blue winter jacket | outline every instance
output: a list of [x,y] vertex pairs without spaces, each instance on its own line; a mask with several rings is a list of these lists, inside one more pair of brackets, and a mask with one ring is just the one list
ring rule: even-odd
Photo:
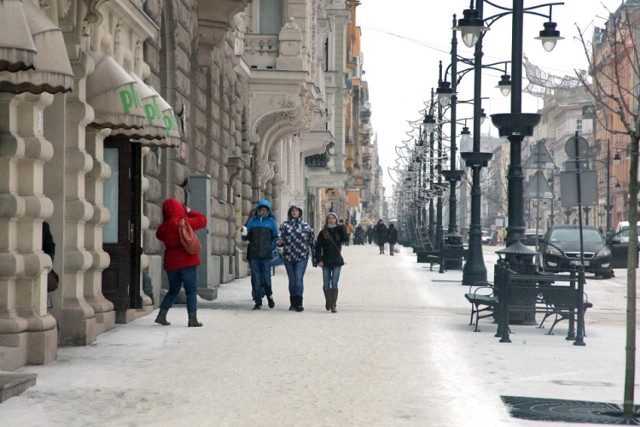
[[[269,201],[265,200],[260,200],[256,206],[254,216],[250,218],[246,225],[247,231],[247,236],[243,236],[242,239],[249,242],[247,253],[247,259],[253,259],[262,258],[271,259],[275,246],[275,242],[278,235],[278,228],[275,217],[271,211],[271,205]],[[259,213],[259,208],[263,206],[269,209],[268,216],[261,217]]]

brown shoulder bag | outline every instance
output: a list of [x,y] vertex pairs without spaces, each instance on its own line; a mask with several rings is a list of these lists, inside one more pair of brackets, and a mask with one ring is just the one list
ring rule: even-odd
[[184,218],[179,221],[179,232],[180,240],[184,249],[190,254],[197,254],[202,250],[202,246],[197,236],[188,221],[187,222]]

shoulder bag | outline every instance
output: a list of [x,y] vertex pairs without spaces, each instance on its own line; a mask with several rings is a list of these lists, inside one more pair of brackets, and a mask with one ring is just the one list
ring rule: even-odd
[[202,247],[197,236],[188,221],[187,222],[184,218],[179,221],[179,235],[181,243],[184,249],[190,254],[197,254],[201,251]]

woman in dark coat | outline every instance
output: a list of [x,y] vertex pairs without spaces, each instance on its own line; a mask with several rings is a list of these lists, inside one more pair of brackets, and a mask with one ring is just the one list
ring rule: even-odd
[[395,228],[393,224],[390,224],[388,229],[387,236],[387,240],[389,244],[390,254],[392,256],[394,256],[394,247],[398,240],[397,230]]
[[317,261],[317,266],[322,268],[323,272],[323,289],[326,303],[325,306],[326,310],[335,313],[337,312],[336,305],[338,294],[338,284],[341,268],[344,263],[341,253],[342,243],[346,242],[348,238],[345,228],[338,225],[338,221],[337,216],[333,213],[329,213],[326,218],[325,226],[318,235],[315,248]]
[[208,219],[202,214],[192,210],[174,198],[169,198],[163,202],[163,214],[164,222],[157,228],[156,237],[165,244],[164,261],[163,266],[169,280],[169,289],[160,306],[160,310],[155,322],[164,325],[170,325],[166,318],[167,312],[172,306],[184,283],[187,302],[188,322],[188,327],[201,327],[202,323],[198,322],[196,314],[197,308],[197,286],[198,278],[197,266],[201,264],[200,254],[189,254],[182,245],[179,235],[179,224],[182,219],[186,220],[194,231],[205,227]]
[[377,223],[374,227],[375,239],[378,246],[380,250],[380,254],[384,254],[384,246],[386,241],[387,235],[387,228],[382,218],[380,218]]

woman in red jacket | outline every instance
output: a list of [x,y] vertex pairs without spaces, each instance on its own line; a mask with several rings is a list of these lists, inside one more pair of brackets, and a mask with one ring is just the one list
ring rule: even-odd
[[207,220],[203,214],[192,210],[173,198],[168,198],[163,204],[163,212],[164,222],[157,228],[156,237],[165,244],[164,261],[164,270],[166,271],[169,283],[169,289],[160,306],[160,310],[155,322],[164,325],[170,325],[166,318],[168,312],[180,291],[182,284],[184,284],[187,302],[188,320],[188,327],[201,327],[202,323],[198,322],[196,314],[197,310],[197,266],[201,264],[199,254],[189,254],[182,246],[179,235],[179,221],[184,218],[189,224],[193,230],[201,229],[206,226]]

